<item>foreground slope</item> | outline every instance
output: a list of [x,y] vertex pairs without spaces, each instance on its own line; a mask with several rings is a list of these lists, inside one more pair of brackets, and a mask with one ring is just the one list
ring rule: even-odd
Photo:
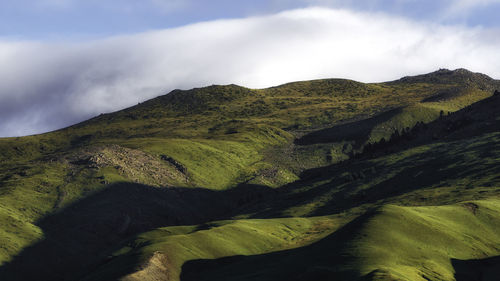
[[473,279],[481,275],[470,271],[459,276],[454,273],[461,270],[456,260],[480,259],[500,255],[498,231],[500,224],[500,200],[486,200],[434,207],[402,207],[388,205],[359,217],[327,237],[309,246],[298,249],[282,251],[266,254],[211,260],[196,260],[184,264],[182,280],[420,280],[497,280],[492,278],[486,279]]
[[[190,260],[246,255],[270,254],[272,267],[249,275],[252,267],[244,257],[233,266],[233,258],[221,261],[234,278],[247,279],[286,273],[297,260],[308,259],[312,253],[327,257],[329,253],[309,252],[324,250],[329,237],[367,235],[366,239],[336,239],[334,249],[358,247],[349,257],[357,262],[344,263],[336,257],[329,262],[312,260],[304,276],[335,276],[344,272],[353,278],[399,278],[403,280],[421,280],[422,276],[431,280],[454,280],[449,262],[496,255],[496,240],[490,236],[497,210],[493,197],[498,196],[499,126],[494,106],[470,105],[481,100],[486,104],[495,104],[493,94],[500,84],[487,76],[462,70],[437,72],[386,83],[367,84],[337,79],[298,82],[267,89],[253,90],[232,85],[177,91],[112,114],[105,114],[68,128],[47,134],[18,138],[0,139],[0,263],[1,280],[175,280],[205,277],[189,274],[206,271],[206,278],[223,274],[202,260],[192,264]],[[473,237],[463,245],[453,240],[448,246],[466,250],[465,255],[408,251],[398,256],[406,265],[397,264],[394,258],[381,259],[385,250],[422,243],[417,231],[405,232],[394,227],[394,233],[381,231],[389,225],[412,229],[405,223],[430,224],[430,217],[444,222],[442,227],[436,225],[426,230],[437,232],[436,237]],[[462,214],[462,206],[480,206],[492,219],[490,224],[480,218],[465,216],[451,225],[452,218],[441,210],[453,209]],[[465,112],[476,112],[464,126],[447,126],[462,121],[463,111],[447,115],[466,107]],[[448,207],[416,209],[395,206],[439,205],[454,204]],[[290,249],[285,254],[290,263],[275,264],[283,249]],[[466,232],[471,225],[490,229],[481,237],[482,230]],[[402,237],[398,245],[382,242],[395,240],[391,236]],[[466,275],[478,268],[467,264],[466,269]],[[358,223],[368,216],[374,224]],[[475,240],[484,254],[477,256]],[[374,243],[381,243],[381,249],[371,251]],[[430,260],[437,265],[429,268],[424,260]],[[461,201],[486,200],[465,205]],[[450,232],[442,231],[444,226],[451,226]],[[261,256],[256,256],[255,262],[261,265]]]

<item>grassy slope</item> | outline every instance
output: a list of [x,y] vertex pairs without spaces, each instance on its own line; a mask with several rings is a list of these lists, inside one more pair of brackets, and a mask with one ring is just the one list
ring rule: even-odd
[[293,203],[278,204],[268,203],[274,207],[266,211],[266,215],[293,216],[316,215],[334,213],[361,207],[365,209],[390,203],[406,205],[432,205],[456,203],[461,201],[496,196],[500,193],[500,180],[498,176],[500,169],[497,163],[500,159],[500,133],[492,133],[464,140],[433,143],[412,148],[372,159],[361,159],[312,171],[310,175],[305,175],[303,180],[284,187],[290,191],[283,196],[291,199]]
[[354,242],[361,250],[362,275],[377,269],[385,270],[396,278],[414,280],[434,279],[453,280],[455,272],[450,259],[476,259],[500,255],[500,241],[497,234],[500,229],[500,200],[487,200],[470,202],[462,204],[434,207],[407,207],[387,206],[382,209],[380,213],[365,225],[361,233],[368,237]]
[[[343,210],[345,214],[360,213],[359,207],[366,209],[382,208],[361,227],[347,230],[350,234],[357,233],[359,238],[323,243],[318,251],[296,254],[298,260],[293,265],[281,264],[267,265],[283,258],[272,257],[261,262],[264,269],[248,275],[250,268],[256,268],[252,257],[248,263],[238,264],[217,270],[217,266],[225,265],[225,260],[221,260],[221,264],[211,265],[207,272],[202,271],[201,276],[189,277],[212,280],[224,277],[245,280],[276,280],[277,276],[287,276],[287,270],[300,265],[304,256],[323,256],[331,261],[312,261],[308,270],[301,267],[302,272],[315,271],[317,266],[323,262],[322,269],[331,267],[333,258],[324,252],[326,247],[335,247],[330,252],[340,251],[337,247],[356,248],[355,263],[334,263],[337,267],[326,270],[327,275],[340,276],[348,275],[348,279],[363,276],[373,272],[372,276],[390,276],[404,280],[424,280],[423,276],[431,280],[453,280],[452,259],[467,260],[498,255],[500,250],[497,236],[500,206],[497,200],[485,200],[477,202],[459,203],[464,201],[482,198],[497,197],[500,193],[500,183],[497,176],[500,171],[497,164],[500,158],[500,138],[497,132],[465,140],[439,143],[419,147],[371,160],[358,160],[342,169],[330,168],[324,177],[313,177],[312,183],[300,182],[291,189],[298,195],[294,196],[308,200],[301,205],[295,198],[292,208],[266,216],[285,215],[308,215],[316,213],[335,213]],[[358,172],[365,171],[365,177],[343,185],[345,170]],[[430,207],[398,207],[387,203],[407,205],[422,205]],[[314,189],[322,189],[327,184],[326,193],[313,193]],[[270,206],[279,205],[274,198]],[[441,207],[431,205],[455,204]],[[237,275],[227,277],[228,271]],[[371,174],[372,166],[378,172]],[[188,267],[188,272],[198,271]]]
[[[88,121],[60,131],[30,137],[0,139],[0,152],[2,180],[1,214],[3,227],[1,260],[6,261],[20,250],[41,237],[40,230],[33,223],[53,210],[58,200],[57,187],[61,186],[70,171],[64,162],[56,161],[60,157],[79,147],[87,147],[111,143],[143,150],[157,156],[163,154],[171,156],[186,167],[190,175],[189,186],[198,186],[219,189],[226,188],[254,177],[253,175],[267,164],[258,163],[263,157],[260,151],[267,147],[286,143],[292,138],[290,134],[274,126],[286,127],[293,126],[302,127],[326,118],[321,122],[329,122],[354,116],[359,113],[349,103],[359,94],[343,96],[351,92],[353,84],[362,91],[362,96],[373,100],[383,96],[390,101],[390,91],[379,87],[340,80],[326,80],[291,84],[267,90],[251,90],[235,86],[216,86],[184,92],[178,91],[113,114],[100,116]],[[67,181],[80,183],[80,191],[76,190],[74,200],[96,187],[95,181],[83,178],[77,181],[73,176]],[[124,177],[112,168],[101,171],[108,183],[124,180],[138,180]],[[325,109],[337,110],[341,115],[330,118],[317,115]],[[297,178],[287,171],[277,185]],[[363,111],[373,111],[378,109],[367,106],[363,103]],[[47,164],[48,157],[56,159],[53,164]],[[342,110],[346,105],[353,108],[347,112]],[[17,194],[22,194],[21,204],[16,203],[19,199]],[[32,210],[33,215],[26,215],[27,208]],[[38,182],[42,184],[45,191],[41,191]],[[26,171],[37,170],[33,175]],[[414,101],[419,96],[409,97]],[[25,231],[19,231],[21,224]],[[430,91],[423,96],[432,95]],[[107,130],[102,130],[104,124]],[[317,93],[320,88],[323,92]]]
[[452,205],[421,207],[403,207],[388,205],[354,220],[320,241],[303,248],[239,258],[230,258],[215,260],[204,260],[192,261],[184,265],[185,273],[182,280],[403,280],[454,280],[455,269],[452,262],[455,259],[475,259],[498,255],[500,251],[498,234],[500,218],[500,201],[496,199],[470,202]]
[[[165,255],[164,259],[168,260],[168,280],[179,280],[182,266],[187,261],[198,259],[212,259],[236,255],[251,255],[271,252],[289,248],[295,248],[309,244],[323,238],[345,223],[345,219],[330,217],[315,217],[311,218],[296,218],[240,220],[222,221],[196,226],[168,227],[162,228],[149,232],[140,235],[126,247],[116,252],[112,260],[102,268],[83,280],[107,280],[121,277],[120,270],[126,271],[130,270],[130,261],[136,259],[138,255],[144,261],[148,261],[151,256],[158,255]],[[155,275],[161,280],[165,280],[165,270],[150,263],[146,262],[138,272],[128,276],[123,280],[151,280],[151,275]]]
[[[114,144],[144,152],[153,157],[170,156],[187,168],[189,181],[184,183],[176,181],[166,183],[178,186],[225,189],[245,181],[272,186],[277,186],[293,181],[302,170],[329,164],[329,160],[325,160],[325,152],[337,154],[341,160],[345,152],[334,152],[337,147],[345,145],[344,141],[319,147],[313,146],[292,147],[292,160],[280,152],[289,150],[289,144],[293,137],[290,131],[298,135],[329,126],[374,116],[389,109],[397,109],[398,113],[388,120],[367,128],[372,141],[391,134],[393,130],[407,127],[419,121],[429,121],[439,117],[439,111],[453,111],[491,94],[491,85],[481,79],[464,81],[454,78],[445,79],[431,75],[421,79],[375,84],[364,84],[346,80],[322,80],[292,83],[264,90],[252,90],[234,86],[215,86],[187,91],[177,91],[116,113],[102,115],[86,122],[55,132],[32,137],[0,139],[0,157],[2,165],[0,172],[0,222],[3,227],[0,233],[0,262],[9,260],[23,248],[44,236],[36,224],[37,220],[110,184],[122,181],[143,181],[144,176],[132,176],[112,167],[101,167],[95,169],[69,164],[61,159],[81,148]],[[279,213],[289,215],[301,215],[337,211],[326,206],[336,191],[345,188],[356,194],[367,186],[359,183],[341,184],[325,193],[305,193],[304,201],[295,201]],[[299,194],[323,185],[318,182],[311,185],[306,184],[294,192]],[[271,177],[264,175],[276,167],[278,171]],[[353,171],[348,170],[342,173],[340,179]],[[386,165],[380,162],[375,167],[382,169]],[[407,172],[399,170],[403,181]],[[397,178],[397,172],[393,171],[388,174]],[[179,172],[170,166],[170,173]],[[400,163],[392,165],[396,170]],[[472,181],[467,178],[456,181]]]
[[[434,280],[453,280],[453,270],[450,259],[465,259],[482,258],[498,254],[495,222],[491,223],[492,218],[498,219],[498,201],[484,201],[464,205],[460,202],[499,195],[498,166],[500,137],[497,132],[465,140],[431,144],[370,160],[358,160],[339,169],[334,166],[314,177],[312,182],[304,181],[291,185],[292,195],[284,194],[285,198],[295,197],[290,208],[279,208],[279,200],[274,199],[267,207],[277,207],[281,212],[266,212],[256,216],[300,216],[318,213],[324,214],[342,212],[347,218],[374,208],[382,208],[370,222],[360,230],[349,230],[350,233],[357,233],[364,238],[352,241],[338,241],[328,247],[346,246],[361,249],[355,265],[338,262],[336,266],[353,267],[364,275],[374,271],[373,276],[390,276],[404,280],[423,280],[422,276]],[[286,276],[281,270],[288,270],[290,266],[274,265],[273,269],[267,266],[248,277],[248,268],[256,267],[245,263],[234,268],[224,268],[210,276],[213,265],[204,278],[211,280],[224,276],[229,272],[243,275],[242,280],[260,280],[270,274],[275,279],[274,270],[281,271],[275,274]],[[390,206],[388,203],[414,206],[418,205],[457,204],[452,206],[419,208]],[[364,172],[363,178],[345,183],[346,173],[357,173]],[[176,255],[180,251],[173,251],[153,244],[149,251],[155,250]],[[327,255],[321,249],[317,252],[296,254],[301,261],[303,256]],[[347,274],[353,278],[357,274],[328,269],[329,274]],[[318,260],[310,263],[314,273]],[[477,207],[487,215],[476,218],[479,213]],[[417,248],[427,243],[433,247]],[[191,255],[189,260],[203,257]],[[272,263],[279,258],[271,258],[268,262]],[[324,261],[326,269],[332,264]],[[234,254],[250,254],[243,251]],[[446,240],[448,244],[439,244]]]
[[54,203],[57,199],[57,191],[52,187],[62,185],[61,174],[61,167],[54,165],[43,165],[45,166],[32,167],[20,169],[20,175],[8,173],[9,179],[2,182],[0,211],[0,221],[2,226],[0,229],[0,259],[4,261],[8,260],[21,249],[27,246],[34,241],[42,237],[43,233],[33,222],[46,213],[52,211]]

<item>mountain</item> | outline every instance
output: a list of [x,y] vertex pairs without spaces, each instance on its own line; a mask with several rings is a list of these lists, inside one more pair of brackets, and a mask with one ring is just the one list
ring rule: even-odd
[[443,70],[384,83],[362,83],[350,80],[332,79],[296,82],[265,89],[250,89],[234,85],[212,86],[184,91],[178,90],[120,111],[101,115],[70,127],[41,135],[0,139],[0,280],[366,280],[496,280],[499,262],[500,188],[500,117],[497,109],[500,105],[500,81],[462,69]]

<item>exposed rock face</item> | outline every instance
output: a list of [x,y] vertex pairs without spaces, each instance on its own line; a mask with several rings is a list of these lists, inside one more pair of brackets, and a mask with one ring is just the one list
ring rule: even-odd
[[162,161],[163,158],[168,156],[162,155],[161,158],[155,156],[136,149],[127,148],[117,145],[107,145],[104,146],[85,148],[72,155],[68,156],[66,160],[73,165],[85,166],[90,169],[98,169],[107,167],[111,167],[117,169],[121,175],[133,181],[155,186],[169,186],[181,182],[188,182],[187,171],[183,165],[169,157],[172,161]]
[[166,281],[171,280],[168,267],[168,260],[167,256],[159,252],[155,252],[146,264],[142,266],[142,268],[138,271],[124,277],[119,281]]

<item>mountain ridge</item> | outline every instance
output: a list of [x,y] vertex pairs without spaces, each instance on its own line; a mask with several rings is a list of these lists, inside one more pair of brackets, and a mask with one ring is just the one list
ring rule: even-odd
[[[384,83],[364,83],[340,79],[324,79],[291,83],[265,89],[250,89],[234,85],[204,87],[185,91],[177,90],[126,109],[102,115],[58,131],[33,136],[0,139],[0,224],[5,227],[0,230],[0,280],[16,280],[29,270],[41,280],[137,280],[187,280],[191,261],[242,255],[257,255],[295,248],[292,260],[308,257],[304,248],[334,233],[357,218],[390,204],[400,208],[423,206],[429,208],[431,216],[442,216],[430,206],[451,206],[462,209],[462,203],[481,201],[475,205],[488,204],[495,213],[497,204],[481,202],[495,199],[500,194],[497,165],[499,137],[495,108],[500,82],[483,75],[459,69],[454,71],[445,70]],[[356,265],[364,273],[352,279],[377,280],[403,278],[405,270],[393,263],[377,266],[367,262]],[[427,271],[442,272],[428,264],[424,267],[411,257],[411,280],[439,279]],[[335,276],[337,267],[346,266],[339,261],[326,270],[311,263],[310,273],[300,276]],[[469,260],[472,256],[451,256],[435,264],[449,264],[452,259]],[[370,243],[363,239],[358,241],[372,255]],[[274,270],[263,268],[257,276],[266,276]],[[474,218],[452,225],[459,229]],[[87,237],[103,241],[85,245]],[[381,239],[398,234],[378,232]],[[235,275],[244,276],[243,268],[236,267]],[[470,118],[471,122],[455,126],[463,118]],[[423,250],[423,255],[431,259],[437,256]],[[492,244],[488,251],[494,255],[496,247]],[[85,254],[78,256],[78,249],[85,249]],[[405,222],[391,217],[403,227]],[[243,232],[247,240],[236,238]],[[446,137],[451,132],[460,138]],[[148,263],[156,266],[147,271]],[[234,239],[219,239],[225,235]]]

